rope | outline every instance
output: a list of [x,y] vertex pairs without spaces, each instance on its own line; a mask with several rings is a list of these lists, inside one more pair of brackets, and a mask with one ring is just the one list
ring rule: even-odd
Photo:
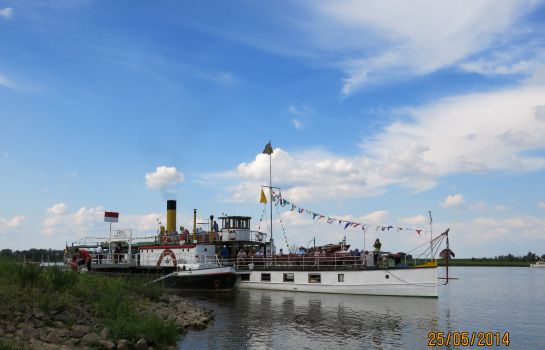
[[265,214],[266,208],[266,207],[264,204],[263,210],[259,223],[258,227],[258,231],[260,231],[262,222],[263,222],[263,218]]
[[404,280],[400,278],[394,274],[389,270],[385,270],[389,272],[386,273],[388,273],[400,281],[406,284],[411,285],[419,286],[424,287],[437,287],[437,284],[433,285],[433,286],[421,284],[419,283],[411,283]]
[[283,222],[279,213],[278,206],[278,201],[276,201],[275,204],[276,212],[279,219],[279,221],[281,225],[285,241],[286,246],[287,248],[287,252],[289,252],[289,245],[286,234],[285,229],[283,223]]

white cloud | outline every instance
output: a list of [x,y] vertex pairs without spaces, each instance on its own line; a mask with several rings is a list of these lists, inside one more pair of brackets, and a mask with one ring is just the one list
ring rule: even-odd
[[46,213],[48,214],[57,215],[61,215],[66,213],[67,211],[67,205],[64,203],[63,202],[55,204],[51,207],[46,209]]
[[[108,237],[109,233],[109,224],[104,222],[104,207],[98,206],[92,208],[82,207],[75,211],[68,211],[65,203],[58,203],[45,210],[46,214],[42,222],[42,235],[49,237],[62,237],[70,242],[70,240],[74,241],[85,236],[90,237]],[[158,227],[158,221],[165,223],[165,213],[131,214],[120,213],[119,222],[114,225],[113,229],[132,229],[133,233],[133,237],[144,234],[148,235],[155,234]],[[187,222],[189,222],[189,218],[185,218]]]
[[425,216],[420,214],[415,216],[410,217],[406,217],[399,220],[404,224],[411,225],[422,225],[427,223],[428,221],[428,217]]
[[385,224],[385,221],[388,216],[388,211],[384,210],[378,210],[362,216],[355,220],[356,222],[360,222],[366,224]]
[[291,122],[292,125],[298,130],[302,130],[303,128],[303,124],[300,120],[296,119],[292,119]]
[[290,123],[298,130],[302,130],[307,124],[314,113],[314,110],[310,107],[306,105],[297,106],[295,105],[290,105],[288,109],[289,113],[297,117],[292,119],[291,118]]
[[0,234],[6,233],[17,228],[22,224],[25,219],[25,216],[15,216],[10,219],[2,218],[0,216]]
[[0,9],[0,17],[7,18],[5,19],[10,19],[14,13],[13,8],[9,7],[4,8]]
[[314,113],[314,110],[308,106],[304,105],[300,106],[292,105],[290,105],[288,109],[288,111],[292,114],[300,117],[309,115]]
[[441,206],[447,208],[460,206],[464,201],[463,195],[461,194],[457,194],[453,195],[449,195],[443,199],[440,203]]
[[463,5],[427,0],[413,1],[410,5],[401,0],[375,1],[346,0],[333,2],[321,1],[311,2],[308,6],[315,17],[312,25],[307,26],[316,45],[322,48],[348,53],[348,59],[340,63],[340,67],[347,73],[342,90],[344,95],[348,95],[365,84],[405,76],[425,74],[456,63],[491,46],[500,36],[505,40],[514,24],[523,16],[535,8],[536,1],[503,1],[499,3],[491,0],[469,1]]
[[505,205],[499,204],[498,204],[494,206],[494,210],[499,211],[508,211],[509,209],[509,207]]
[[432,182],[439,176],[456,173],[499,171],[527,171],[539,169],[545,166],[545,159],[536,156],[522,155],[524,151],[545,148],[545,123],[535,116],[537,106],[543,105],[545,89],[541,87],[523,86],[523,87],[487,93],[480,93],[442,99],[438,103],[406,110],[413,120],[404,122],[394,122],[388,126],[372,140],[366,140],[361,148],[374,158],[393,165],[384,164],[385,175],[400,182],[404,179],[410,184],[417,186],[421,183]]
[[[338,157],[319,150],[311,150],[296,154],[289,153],[277,147],[272,154],[273,170],[273,184],[281,183],[283,187],[283,196],[296,203],[307,199],[362,196],[374,193],[372,189],[366,187],[365,169],[357,167],[354,159]],[[230,188],[232,192],[232,197],[238,201],[254,201],[262,184],[268,182],[269,170],[269,160],[267,155],[257,154],[253,161],[239,164],[235,170],[215,176],[230,177],[241,181],[240,183]]]
[[455,225],[456,229],[456,236],[461,238],[470,245],[481,245],[493,241],[499,241],[503,239],[508,239],[519,240],[520,238],[535,239],[545,239],[545,219],[539,218],[532,216],[513,216],[511,217],[501,218],[479,217],[473,219],[465,223],[458,223]]
[[145,174],[146,182],[146,187],[154,189],[159,189],[163,190],[171,187],[177,184],[177,183],[181,183],[184,179],[184,175],[180,172],[174,167],[158,166],[155,172]]
[[[515,172],[533,171],[545,167],[545,159],[528,151],[545,149],[545,121],[540,118],[545,99],[545,88],[536,86],[522,86],[512,89],[450,97],[428,105],[404,109],[404,121],[393,122],[375,135],[367,136],[360,146],[361,154],[352,156],[333,154],[322,149],[312,149],[291,153],[277,147],[273,154],[273,183],[281,185],[286,198],[295,202],[311,199],[364,197],[380,194],[390,185],[397,184],[419,191],[426,190],[436,186],[441,177],[451,174],[464,173]],[[269,162],[267,155],[258,154],[253,161],[241,163],[232,171],[218,175],[231,177],[239,182],[231,187],[232,195],[239,201],[254,201],[261,185],[268,182]]]
[[540,209],[545,209],[545,202],[541,201],[537,203],[537,207]]
[[541,64],[539,61],[535,61],[521,60],[517,62],[511,62],[511,60],[507,60],[507,62],[503,62],[495,60],[491,60],[479,59],[479,60],[461,64],[460,67],[467,72],[472,72],[490,76],[497,75],[520,74],[529,74],[535,71]]
[[484,201],[480,201],[475,203],[474,203],[470,205],[470,209],[475,210],[479,210],[481,211],[486,209],[487,207],[486,203]]
[[45,236],[70,236],[74,237],[97,233],[99,226],[104,229],[104,209],[99,206],[92,208],[83,207],[75,212],[68,212],[65,203],[57,203],[46,210],[46,216],[42,222],[42,234]]
[[0,73],[0,86],[1,86],[12,89],[14,88],[14,86],[10,80]]

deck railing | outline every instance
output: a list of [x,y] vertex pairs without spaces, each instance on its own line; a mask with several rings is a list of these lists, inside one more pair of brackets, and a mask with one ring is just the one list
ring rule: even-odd
[[396,267],[393,259],[379,259],[376,266],[372,264],[367,265],[364,258],[360,256],[312,256],[306,256],[284,255],[286,256],[264,257],[248,257],[242,258],[220,259],[221,263],[226,266],[233,266],[238,270],[266,270],[322,270],[326,269],[339,270],[354,270],[384,268],[392,268]]

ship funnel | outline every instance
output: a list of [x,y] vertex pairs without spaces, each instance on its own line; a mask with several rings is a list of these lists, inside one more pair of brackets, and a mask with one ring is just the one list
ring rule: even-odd
[[167,200],[167,233],[176,232],[176,200]]

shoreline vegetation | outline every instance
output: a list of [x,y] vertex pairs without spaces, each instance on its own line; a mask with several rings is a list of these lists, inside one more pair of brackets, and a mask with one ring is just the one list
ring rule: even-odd
[[[483,257],[481,258],[449,258],[449,266],[484,266],[507,267],[527,267],[539,260],[545,260],[545,253],[541,256],[531,252],[529,252],[524,256],[513,256],[512,254],[496,256],[492,258]],[[444,266],[446,265],[445,259],[438,259],[438,266]],[[424,262],[424,259],[417,259],[415,264],[420,264]],[[414,260],[412,260],[410,265],[414,265]]]
[[149,278],[142,276],[116,277],[93,273],[77,273],[57,267],[42,268],[36,264],[16,262],[12,259],[0,258],[0,309],[0,350],[31,349],[134,349],[142,350],[177,349],[176,345],[187,328],[202,329],[213,319],[212,312],[185,301],[182,297],[166,293],[162,285],[148,284]]

